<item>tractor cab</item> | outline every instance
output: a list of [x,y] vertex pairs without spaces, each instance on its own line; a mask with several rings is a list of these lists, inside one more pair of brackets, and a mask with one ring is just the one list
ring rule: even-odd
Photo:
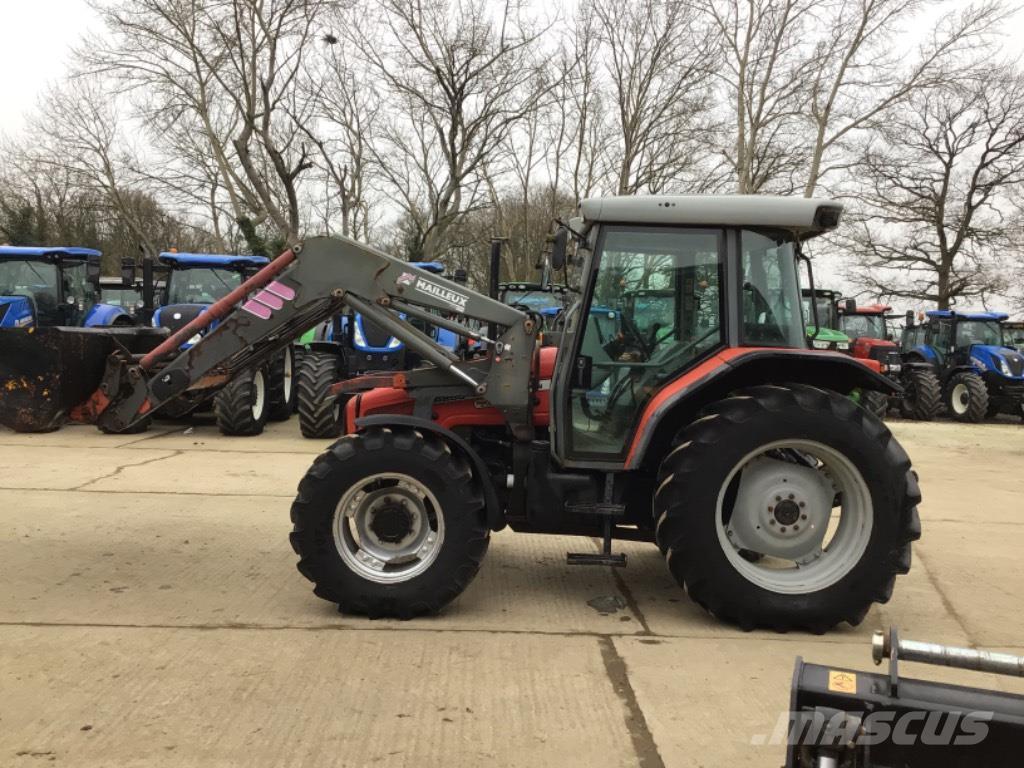
[[890,306],[880,304],[858,305],[852,300],[837,301],[836,305],[839,318],[839,328],[851,341],[851,352],[857,358],[875,360],[882,366],[882,372],[886,372],[886,367],[893,364],[899,372],[900,357],[899,349],[893,338],[889,324],[888,313],[892,312]]
[[94,327],[131,324],[130,314],[117,306],[99,301],[101,252],[95,249],[75,247],[34,247],[0,246],[0,327],[15,328],[61,326],[75,326]]
[[[159,263],[167,269],[163,287],[158,296],[158,306],[152,317],[152,326],[165,327],[174,332],[183,327],[208,309],[213,303],[227,295],[261,267],[270,262],[265,257],[253,256],[164,252],[159,255]],[[185,349],[200,341],[201,334],[196,334],[181,345]],[[213,330],[215,324],[207,330]]]
[[1024,416],[1024,357],[1004,335],[1005,312],[963,312],[952,310],[932,310],[926,312],[923,324],[913,324],[913,313],[908,313],[908,324],[904,331],[902,347],[908,357],[931,364],[941,380],[946,392],[948,409],[953,417],[959,420],[976,422],[1000,412]]
[[[804,288],[801,292],[801,301],[806,327],[807,336],[813,348],[848,352],[850,348],[850,337],[840,329],[840,321],[838,312],[839,294],[833,290]],[[817,327],[814,323],[817,316]]]
[[536,312],[542,316],[545,330],[555,330],[561,314],[569,305],[570,295],[568,287],[562,284],[533,282],[506,282],[498,284],[498,299],[504,303],[522,310]]

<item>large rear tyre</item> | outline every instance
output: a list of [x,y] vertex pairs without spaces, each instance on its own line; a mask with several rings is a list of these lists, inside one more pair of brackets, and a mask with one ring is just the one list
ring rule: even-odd
[[318,439],[339,437],[344,432],[343,405],[341,399],[329,397],[329,389],[338,381],[338,359],[335,354],[322,352],[310,351],[304,355],[297,379],[298,409],[300,428],[303,437]]
[[342,612],[378,617],[410,618],[439,611],[465,589],[477,572],[489,544],[482,492],[467,461],[440,439],[415,430],[376,428],[342,438],[319,456],[302,481],[290,514],[294,527],[289,540],[299,558],[298,570],[314,584],[314,594],[338,605]]
[[268,379],[266,370],[262,367],[254,371],[238,374],[215,395],[214,408],[217,425],[222,434],[230,436],[254,436],[262,433],[268,417]]
[[874,390],[862,390],[860,398],[860,405],[879,419],[884,419],[889,409],[889,398],[887,394]]
[[954,420],[970,423],[981,423],[985,419],[989,404],[988,392],[983,379],[975,373],[967,371],[954,374],[949,380],[946,390],[946,403],[949,414]]
[[925,421],[932,421],[940,411],[942,404],[942,394],[941,383],[933,371],[925,368],[909,368],[903,379],[904,393],[899,402],[899,409],[902,416],[911,419]]
[[272,421],[285,421],[289,419],[294,410],[297,397],[295,382],[295,357],[294,348],[290,345],[270,362],[268,373],[268,418]]
[[912,542],[921,536],[917,505],[921,497],[908,457],[883,423],[840,394],[801,385],[755,387],[717,402],[679,434],[678,446],[662,462],[654,504],[657,543],[667,549],[669,570],[694,600],[715,615],[744,629],[805,630],[821,634],[842,621],[858,625],[873,603],[889,601],[897,575],[909,572]]

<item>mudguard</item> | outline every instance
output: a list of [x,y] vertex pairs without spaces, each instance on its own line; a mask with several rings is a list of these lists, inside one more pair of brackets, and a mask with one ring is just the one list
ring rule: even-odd
[[475,473],[483,485],[488,526],[494,531],[501,531],[506,525],[506,520],[492,479],[483,460],[467,441],[454,432],[428,420],[412,416],[385,414],[358,418],[355,423],[358,432],[373,426],[404,426],[435,434],[460,448],[472,464]]
[[134,325],[136,324],[132,316],[121,307],[108,304],[98,303],[90,308],[83,321],[83,327],[102,327],[113,326],[118,320],[123,318],[122,324],[129,325]]
[[34,324],[34,315],[31,300],[24,296],[2,296],[0,300],[0,328],[26,328]]
[[875,390],[891,395],[901,394],[903,388],[857,359],[841,353],[812,350],[769,348],[727,348],[712,355],[686,373],[662,387],[644,406],[625,461],[624,469],[635,469],[644,464],[648,456],[656,457],[655,462],[660,461],[678,430],[695,419],[703,408],[735,391],[756,385],[797,383],[829,389],[845,394],[861,389]]

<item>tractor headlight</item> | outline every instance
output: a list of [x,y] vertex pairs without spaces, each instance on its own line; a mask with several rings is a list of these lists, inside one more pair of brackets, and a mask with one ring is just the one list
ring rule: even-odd
[[1003,357],[998,357],[1000,371],[1004,376],[1008,377],[1012,377],[1012,373],[1010,368],[1007,362]]
[[396,349],[401,346],[402,343],[400,339],[396,337],[391,337],[387,345],[388,349]]
[[987,364],[979,358],[971,355],[970,360],[972,365],[981,371],[986,371],[988,368]]
[[186,343],[190,345],[194,345],[200,342],[202,338],[201,334],[197,333],[189,339]]
[[836,347],[837,350],[842,350],[844,351],[849,350],[849,346],[850,346],[848,342],[837,342]]
[[358,317],[353,319],[354,337],[354,342],[357,347],[364,347],[368,346],[366,339],[362,331],[361,324]]
[[828,350],[830,345],[829,342],[820,340],[813,340],[813,348],[823,350]]

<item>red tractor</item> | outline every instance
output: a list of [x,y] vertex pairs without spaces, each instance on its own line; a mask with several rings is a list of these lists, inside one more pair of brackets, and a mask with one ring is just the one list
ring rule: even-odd
[[904,359],[889,327],[888,322],[891,307],[881,304],[858,305],[851,299],[837,301],[840,320],[840,329],[852,339],[851,352],[854,357],[878,366],[879,372],[900,384],[903,390],[902,395],[894,396],[876,391],[869,391],[862,396],[862,404],[877,415],[883,416],[893,404],[904,418],[931,421],[942,408],[942,389],[940,381],[930,365]]
[[[611,552],[614,539],[650,542],[664,552],[669,570],[691,598],[723,620],[751,628],[827,630],[839,622],[860,623],[873,603],[888,601],[897,576],[911,568],[911,542],[920,536],[918,484],[909,459],[885,425],[847,397],[854,390],[898,391],[892,382],[846,354],[808,349],[798,276],[805,241],[837,227],[843,206],[835,201],[743,195],[718,197],[655,196],[586,199],[579,219],[560,225],[552,239],[550,271],[563,273],[573,240],[582,283],[558,348],[539,345],[540,318],[347,238],[312,238],[286,252],[193,321],[147,352],[127,347],[127,339],[56,328],[43,339],[15,333],[0,350],[0,422],[22,429],[52,427],[77,400],[71,416],[120,431],[180,393],[217,386],[227,377],[262,364],[299,333],[349,307],[400,340],[425,362],[419,368],[340,381],[332,391],[346,406],[346,434],[318,457],[301,482],[291,510],[291,543],[316,594],[349,613],[405,618],[438,611],[464,591],[480,567],[493,530],[600,537],[602,550],[570,554],[568,563],[625,566],[625,555]],[[474,355],[459,356],[416,328],[419,319],[476,342]],[[617,312],[617,333],[609,334],[589,319],[595,306]],[[187,351],[178,346],[215,319],[219,324]]]

